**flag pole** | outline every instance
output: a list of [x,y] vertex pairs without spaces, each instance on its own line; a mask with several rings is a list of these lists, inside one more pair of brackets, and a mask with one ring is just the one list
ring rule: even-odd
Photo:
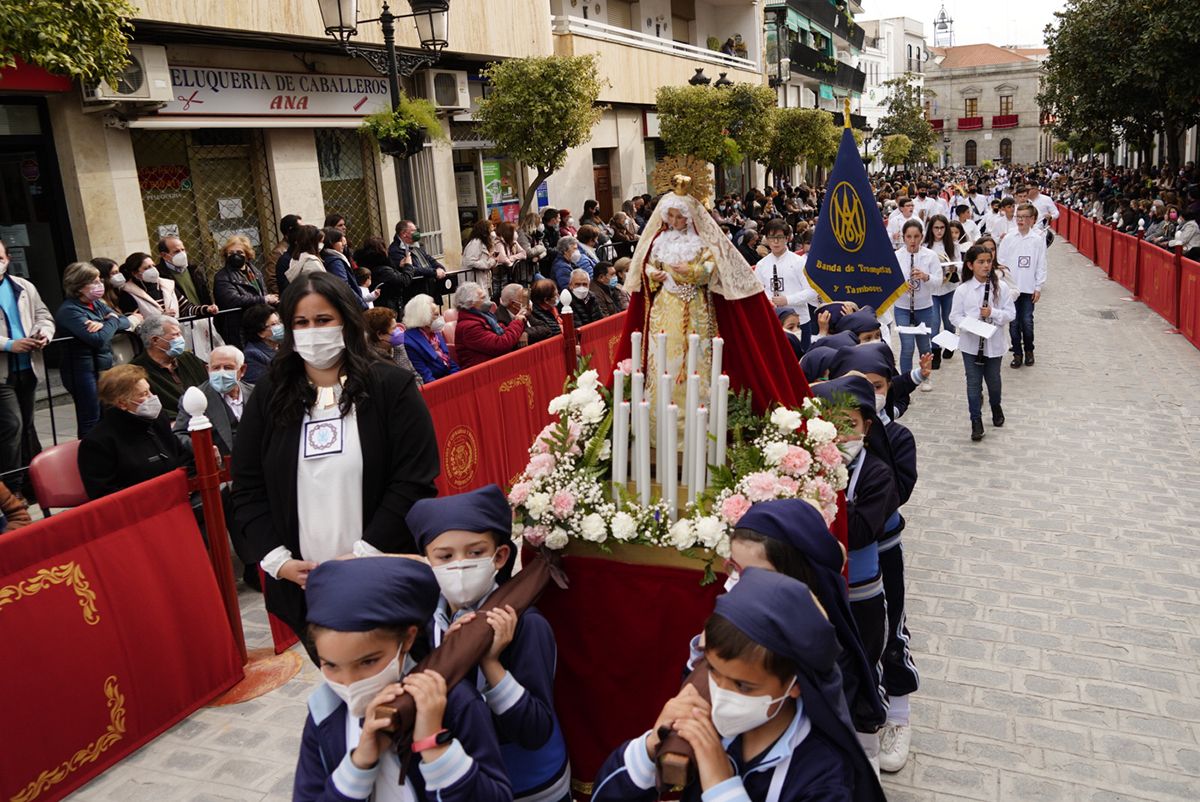
[[849,129],[851,128],[850,107],[850,97],[845,97],[844,102],[843,116],[844,118],[844,128]]

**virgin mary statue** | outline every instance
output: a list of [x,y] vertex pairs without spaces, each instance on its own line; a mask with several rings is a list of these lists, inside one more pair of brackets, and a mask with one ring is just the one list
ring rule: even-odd
[[[624,332],[618,350],[618,359],[632,357],[634,369],[645,372],[647,395],[655,395],[658,375],[665,371],[672,377],[672,401],[683,407],[689,334],[699,335],[701,345],[696,360],[701,389],[709,386],[711,366],[711,339],[718,336],[724,339],[723,367],[734,390],[750,389],[755,410],[764,411],[780,403],[795,408],[811,392],[757,277],[693,192],[693,178],[680,173],[671,177],[671,190],[661,197],[650,216],[634,254],[624,288],[631,296]],[[657,365],[653,337],[662,331],[667,334],[666,365]],[[642,353],[630,354],[631,332],[642,331]]]

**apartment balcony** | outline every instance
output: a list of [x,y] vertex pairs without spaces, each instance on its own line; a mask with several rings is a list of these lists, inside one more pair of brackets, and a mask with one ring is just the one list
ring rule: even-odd
[[551,16],[555,54],[564,56],[597,55],[600,73],[609,83],[601,92],[600,101],[654,105],[657,88],[666,85],[685,85],[698,68],[704,68],[705,74],[715,81],[722,72],[734,83],[762,84],[762,74],[756,60],[728,55],[700,46],[679,42],[621,27],[573,16]]
[[906,71],[914,73],[923,73],[924,62],[920,59],[912,58],[908,58],[906,61]]
[[862,49],[865,37],[865,31],[861,26],[855,23],[850,23],[848,16],[839,11],[827,0],[787,0],[785,5],[850,43],[855,49]]
[[824,83],[861,93],[865,85],[865,73],[844,62],[840,62],[815,49],[799,43],[793,43],[791,47],[791,70]]
[[991,119],[991,127],[994,129],[1002,129],[1015,128],[1019,126],[1018,115],[1014,114],[1008,115],[994,115]]
[[945,119],[929,119],[928,121],[933,129],[938,132],[940,132],[944,130]]
[[957,130],[963,131],[974,130],[981,130],[983,126],[984,117],[965,117],[957,119]]

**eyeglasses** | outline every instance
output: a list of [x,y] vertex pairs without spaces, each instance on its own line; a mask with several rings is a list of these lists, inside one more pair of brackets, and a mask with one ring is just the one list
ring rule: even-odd
[[786,235],[768,235],[766,238],[767,241],[781,242],[787,239]]

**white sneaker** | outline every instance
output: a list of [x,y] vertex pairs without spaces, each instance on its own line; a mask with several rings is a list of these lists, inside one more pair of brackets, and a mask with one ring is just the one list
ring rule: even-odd
[[919,389],[923,392],[929,392],[933,390],[933,382],[932,378],[927,378],[919,385]]
[[887,722],[879,732],[880,741],[879,767],[883,772],[894,773],[900,771],[906,764],[909,754],[911,738],[911,725]]

